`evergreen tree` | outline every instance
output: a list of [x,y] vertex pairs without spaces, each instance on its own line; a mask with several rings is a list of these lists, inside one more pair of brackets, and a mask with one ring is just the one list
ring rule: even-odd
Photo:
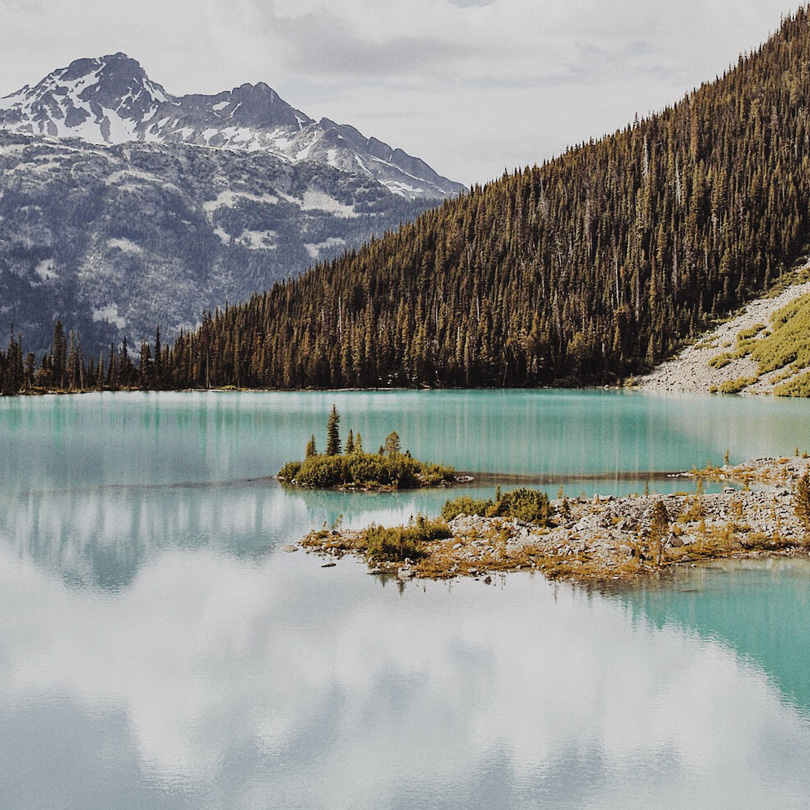
[[663,501],[659,499],[653,504],[650,531],[650,541],[655,547],[657,558],[657,564],[660,565],[662,557],[664,540],[669,530],[669,523],[665,505]]
[[154,387],[151,351],[148,342],[142,341],[141,343],[139,368],[138,373],[138,379],[139,387],[143,390],[147,390]]
[[363,447],[361,434],[358,432],[354,439],[354,449],[356,453],[363,453]]
[[55,387],[60,388],[66,387],[67,364],[67,345],[65,339],[63,323],[58,319],[54,327],[52,350],[52,383]]
[[161,341],[160,326],[156,326],[155,341],[154,357],[153,366],[153,374],[152,387],[159,390],[164,387],[162,350]]
[[348,435],[345,447],[345,454],[349,455],[353,453],[355,448],[353,432],[350,428]]
[[735,68],[661,112],[606,137],[573,147],[553,160],[509,174],[426,213],[416,221],[223,312],[205,315],[199,330],[179,336],[171,352],[172,386],[236,385],[278,388],[351,386],[524,386],[608,383],[642,371],[756,293],[767,289],[801,257],[810,238],[810,73],[810,13],[801,7],[764,46],[740,59]]
[[84,387],[84,365],[80,341],[78,334],[71,331],[69,338],[69,351],[67,363],[67,387],[71,390],[82,390]]
[[306,446],[305,454],[305,458],[309,458],[317,455],[316,441],[314,434],[312,434]]
[[810,530],[810,474],[806,473],[798,480],[794,497],[794,508],[796,514],[806,531]]
[[103,391],[105,382],[104,358],[103,353],[100,353],[98,362],[95,387],[99,391]]
[[400,438],[396,432],[392,431],[386,438],[385,443],[385,456],[393,457],[401,454],[401,443]]
[[116,354],[115,345],[111,343],[110,348],[109,360],[107,373],[106,386],[112,390],[117,390],[119,382],[118,367],[118,359]]
[[333,404],[327,424],[327,434],[326,455],[339,455],[341,452],[341,443],[339,433],[339,424],[340,418],[338,413],[334,404]]

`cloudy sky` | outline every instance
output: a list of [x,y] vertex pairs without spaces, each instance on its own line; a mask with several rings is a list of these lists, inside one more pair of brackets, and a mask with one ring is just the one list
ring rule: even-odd
[[213,93],[246,82],[266,81],[289,102],[313,117],[329,116],[425,159],[440,173],[468,184],[497,177],[503,170],[542,161],[572,144],[610,131],[675,100],[697,84],[723,72],[739,53],[756,47],[779,26],[781,15],[795,10],[800,0],[407,0],[108,0],[0,0],[0,96],[9,93],[80,57],[123,51],[140,61],[151,78],[175,94],[195,92]]

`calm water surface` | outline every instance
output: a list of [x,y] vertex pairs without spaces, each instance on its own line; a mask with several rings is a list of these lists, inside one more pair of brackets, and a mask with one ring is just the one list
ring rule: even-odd
[[554,808],[806,808],[810,784],[810,560],[726,564],[684,571],[674,583],[600,594],[521,573],[499,578],[491,586],[475,581],[384,586],[354,560],[324,570],[315,557],[280,552],[280,546],[341,513],[349,524],[401,521],[416,511],[438,512],[447,492],[352,496],[335,493],[289,493],[264,478],[300,452],[313,431],[321,445],[331,402],[372,450],[395,428],[415,455],[454,464],[458,469],[535,477],[551,490],[621,492],[686,486],[657,474],[703,464],[785,453],[810,446],[809,404],[730,398],[656,397],[608,392],[390,392],[376,393],[96,395],[0,401],[0,805],[19,808]]

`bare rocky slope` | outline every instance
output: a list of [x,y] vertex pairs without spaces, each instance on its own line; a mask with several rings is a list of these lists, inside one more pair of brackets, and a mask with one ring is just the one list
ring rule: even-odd
[[[807,373],[807,367],[800,353],[789,348],[765,364],[761,358],[764,341],[773,338],[775,325],[782,325],[796,319],[796,309],[810,300],[810,265],[805,265],[788,277],[778,292],[752,301],[731,318],[705,333],[694,343],[686,347],[674,357],[660,364],[649,374],[635,379],[634,385],[643,390],[678,393],[705,393],[712,392],[762,394],[786,393],[787,386]],[[792,330],[791,340],[810,345],[810,332],[803,341],[804,330],[800,326]]]

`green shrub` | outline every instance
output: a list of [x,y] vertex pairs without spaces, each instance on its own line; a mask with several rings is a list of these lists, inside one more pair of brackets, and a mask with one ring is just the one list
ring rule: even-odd
[[286,481],[292,481],[296,478],[301,468],[302,463],[298,461],[288,461],[277,474],[279,478]]
[[445,520],[451,520],[460,514],[475,515],[486,517],[509,517],[544,526],[550,523],[551,509],[548,497],[543,491],[521,488],[497,495],[495,500],[477,500],[467,495],[446,501],[440,516]]
[[390,484],[390,477],[381,458],[375,455],[358,452],[354,452],[348,459],[348,469],[350,480],[360,485],[373,485]]
[[320,455],[308,458],[301,465],[296,478],[298,484],[323,488],[335,486],[345,483],[349,480],[346,459],[342,456],[326,456]]
[[399,489],[417,488],[422,485],[436,485],[445,480],[452,480],[454,475],[453,468],[435,464],[419,462],[406,454],[383,456],[355,451],[349,455],[311,456],[301,462],[295,461],[287,462],[279,473],[279,477],[287,481],[295,480],[298,485],[323,488],[349,484],[364,486],[389,486]]
[[451,533],[446,523],[440,520],[429,520],[420,515],[406,526],[387,528],[372,524],[364,533],[367,555],[370,561],[401,561],[407,558],[418,559],[426,555],[425,544],[433,541],[450,537]]
[[464,495],[447,501],[441,511],[441,518],[448,521],[452,520],[460,514],[486,516],[489,510],[493,505],[493,500],[478,500],[474,499],[468,495]]
[[774,390],[775,395],[779,396],[810,397],[810,372],[806,372],[776,386]]
[[520,488],[501,495],[489,512],[489,516],[501,516],[510,517],[541,525],[547,525],[550,518],[550,505],[548,497],[543,491]]
[[715,368],[720,369],[724,367],[730,363],[734,358],[730,353],[724,353],[714,357],[709,361],[709,365]]
[[717,388],[717,391],[722,394],[732,394],[737,393],[741,390],[757,382],[757,377],[742,376],[735,379],[726,381]]
[[766,328],[766,325],[762,323],[758,323],[747,329],[741,330],[737,335],[737,341],[741,343],[757,335]]

